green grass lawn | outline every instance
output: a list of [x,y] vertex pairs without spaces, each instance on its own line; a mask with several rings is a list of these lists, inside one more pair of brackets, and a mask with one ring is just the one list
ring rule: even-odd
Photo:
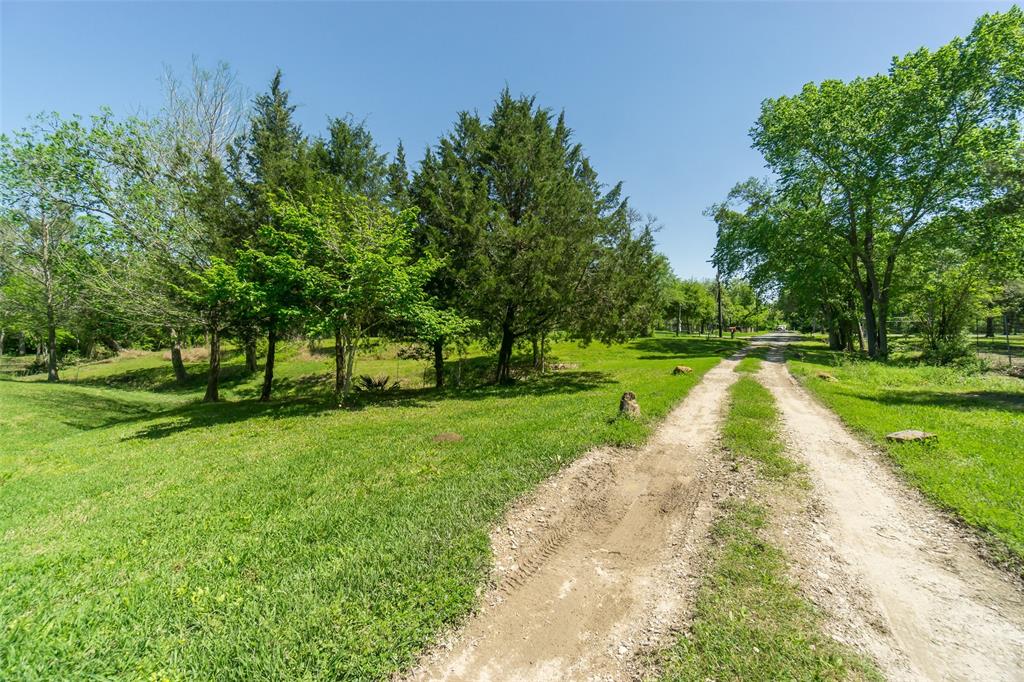
[[734,372],[747,373],[755,373],[761,369],[762,361],[767,355],[767,346],[757,346],[750,349],[745,356],[734,368]]
[[[787,561],[784,552],[763,538],[770,518],[761,498],[766,494],[764,486],[757,486],[750,499],[728,501],[723,517],[713,526],[711,565],[698,594],[690,631],[662,656],[662,679],[668,681],[723,680],[850,680],[881,679],[869,661],[823,634],[820,613],[803,597],[787,575]],[[792,481],[782,484],[801,468],[785,456],[778,432],[778,415],[771,394],[753,378],[744,375],[730,390],[730,406],[723,429],[723,443],[735,458],[754,462],[759,476],[774,481],[773,494],[799,494],[799,485]]]
[[755,379],[745,375],[730,387],[730,409],[723,427],[723,445],[732,455],[756,462],[760,474],[767,478],[783,478],[799,470],[798,466],[784,454],[784,446],[778,435],[778,418],[772,395]]
[[[802,360],[791,356],[789,363],[797,378],[854,429],[887,450],[913,483],[940,505],[951,510],[972,525],[997,538],[1018,560],[1024,557],[1024,380],[988,373],[970,373],[950,368],[853,361],[840,354],[822,350],[820,345],[806,343]],[[888,444],[884,434],[905,429],[920,429],[938,434],[937,440],[928,444]],[[815,378],[816,371],[829,371],[838,381],[828,382]]]
[[[658,338],[613,347],[555,344],[551,359],[573,367],[501,388],[487,385],[438,392],[418,387],[426,364],[382,354],[359,361],[357,373],[400,375],[409,386],[395,394],[339,409],[329,398],[330,356],[290,347],[280,363],[278,400],[266,405],[253,402],[261,377],[245,373],[241,357],[231,356],[225,362],[226,403],[202,405],[202,363],[190,366],[190,385],[176,388],[163,354],[145,354],[66,370],[64,384],[0,380],[0,679],[301,679],[382,678],[407,665],[439,629],[471,610],[490,563],[488,531],[511,501],[595,443],[640,443],[655,422],[740,341]],[[635,390],[645,417],[639,422],[615,419],[621,391]],[[466,376],[491,365],[489,358],[465,361]],[[684,359],[694,374],[673,377],[670,370]],[[433,442],[441,432],[459,432],[462,442]]]

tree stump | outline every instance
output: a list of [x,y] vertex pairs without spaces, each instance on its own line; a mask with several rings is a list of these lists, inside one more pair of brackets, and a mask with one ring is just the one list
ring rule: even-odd
[[623,394],[623,395],[620,401],[619,411],[621,415],[632,418],[640,417],[640,407],[637,401],[635,393],[628,391]]
[[674,368],[672,372],[673,375],[688,374],[692,373],[693,369],[687,366],[679,365]]

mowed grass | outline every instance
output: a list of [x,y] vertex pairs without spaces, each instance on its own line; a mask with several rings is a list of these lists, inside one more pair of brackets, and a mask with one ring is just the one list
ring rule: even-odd
[[[767,478],[782,478],[799,470],[799,466],[784,454],[785,448],[779,437],[777,412],[771,394],[754,378],[743,376],[730,387],[730,408],[723,427],[723,444],[733,456],[756,462],[760,474]],[[744,359],[756,359],[749,356]]]
[[[66,371],[67,384],[0,380],[0,679],[380,679],[408,665],[438,631],[472,609],[490,564],[488,532],[510,501],[596,443],[640,443],[654,425],[734,345],[718,340],[655,338],[615,347],[556,344],[551,358],[576,368],[527,378],[509,387],[486,386],[437,392],[416,387],[340,409],[329,397],[330,357],[292,348],[280,365],[280,399],[264,406],[251,400],[261,377],[245,373],[237,356],[226,362],[227,403],[201,405],[202,366],[190,366],[194,385],[177,389],[163,354],[150,354]],[[426,364],[382,356],[360,361],[357,372],[408,376],[413,387]],[[615,418],[622,391],[636,391],[645,417],[637,422]],[[674,377],[670,370],[683,359],[695,372]],[[442,431],[463,435],[461,442],[434,442]]]
[[749,349],[747,353],[734,368],[734,372],[745,373],[757,373],[761,368],[763,359],[767,354],[767,346],[756,346]]
[[[932,499],[997,540],[996,546],[1006,548],[1018,562],[1024,557],[1024,380],[992,373],[969,373],[953,368],[888,364],[853,360],[811,344],[804,344],[801,358],[790,357],[789,365],[802,382],[851,427],[886,450],[912,481]],[[934,433],[939,437],[931,443],[887,443],[885,434],[906,429],[918,429]],[[838,381],[828,382],[815,378],[818,371],[829,371]]]
[[[710,569],[700,589],[690,630],[663,657],[662,679],[674,681],[713,680],[878,680],[882,678],[866,659],[823,634],[820,614],[801,594],[788,577],[785,553],[763,538],[769,521],[767,510],[759,498],[766,493],[759,485],[751,499],[727,501],[724,515],[712,528],[712,551]],[[782,486],[777,494],[789,494],[782,482],[801,469],[784,455],[778,432],[778,416],[771,394],[752,378],[746,375],[733,385],[724,430],[724,443],[734,456],[754,462],[759,475]]]

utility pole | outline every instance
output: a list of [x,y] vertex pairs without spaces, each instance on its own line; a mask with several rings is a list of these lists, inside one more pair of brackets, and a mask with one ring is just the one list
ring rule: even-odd
[[717,300],[718,318],[718,337],[723,338],[723,328],[724,324],[722,306],[722,293],[721,288],[720,273],[716,267]]

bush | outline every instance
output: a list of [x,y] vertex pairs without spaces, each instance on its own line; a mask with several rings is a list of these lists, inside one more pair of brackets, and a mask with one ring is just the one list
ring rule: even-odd
[[392,392],[399,390],[401,386],[401,382],[397,380],[392,381],[389,376],[383,376],[374,378],[368,375],[361,375],[357,380],[356,385],[356,389],[363,392],[380,393]]
[[977,361],[971,349],[969,340],[966,335],[962,334],[944,338],[929,339],[922,356],[923,360],[929,364],[944,365],[955,364],[960,365]]

